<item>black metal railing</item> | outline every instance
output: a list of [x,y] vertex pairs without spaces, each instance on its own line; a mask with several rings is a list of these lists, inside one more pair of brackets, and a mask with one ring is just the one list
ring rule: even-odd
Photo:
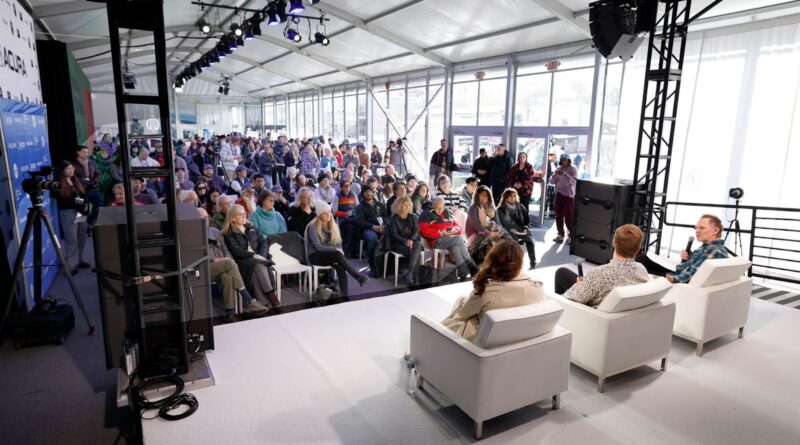
[[[781,281],[800,285],[800,208],[767,207],[732,204],[717,204],[669,201],[664,207],[668,216],[670,207],[696,207],[735,210],[734,220],[724,229],[726,239],[733,236],[734,253],[747,256],[752,265],[748,272],[749,276]],[[694,228],[694,223],[682,223],[673,221],[666,217],[664,226],[675,227]],[[748,235],[749,241],[746,245],[741,242],[741,235]],[[746,218],[740,218],[741,213],[745,214]],[[741,250],[736,249],[737,241]],[[748,247],[748,251],[744,252],[744,247]],[[786,253],[794,253],[794,257]],[[772,227],[767,226],[771,221]],[[693,215],[694,219],[700,215]]]

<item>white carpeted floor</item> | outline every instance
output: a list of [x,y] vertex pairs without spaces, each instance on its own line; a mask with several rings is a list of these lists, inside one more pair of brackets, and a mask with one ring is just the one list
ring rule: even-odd
[[[471,282],[308,310],[216,327],[215,332],[217,350],[207,354],[218,385],[194,392],[201,405],[195,414],[181,422],[143,421],[147,444],[193,443],[198,444],[308,444],[436,444],[473,442],[471,419],[430,387],[412,397],[406,392],[408,375],[402,355],[408,348],[409,315],[417,311],[442,319],[455,299],[471,290]],[[708,344],[703,358],[695,357],[693,344],[674,337],[667,372],[657,371],[657,362],[608,379],[605,394],[595,392],[595,377],[573,365],[570,371],[570,389],[562,395],[561,411],[550,411],[549,399],[485,422],[483,443],[492,444],[601,444],[612,443],[639,444],[800,444],[800,315],[798,310],[753,298],[744,339],[737,340],[734,333]],[[551,290],[554,267],[531,272]]]

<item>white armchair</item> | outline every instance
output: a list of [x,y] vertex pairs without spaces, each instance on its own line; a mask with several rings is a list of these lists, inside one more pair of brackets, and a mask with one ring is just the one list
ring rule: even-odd
[[660,301],[672,286],[666,279],[660,278],[643,284],[618,287],[611,291],[597,308],[572,301],[558,295],[551,296],[566,310],[558,324],[572,332],[571,362],[598,377],[597,390],[603,392],[607,377],[641,366],[661,358],[661,369],[665,371],[667,357],[671,346],[672,328],[675,312],[675,304]]
[[739,339],[743,336],[744,327],[747,320],[752,288],[752,279],[743,275],[752,264],[746,258],[734,257],[721,259],[712,259],[704,261],[687,284],[674,284],[664,301],[673,301],[676,306],[676,314],[673,327],[673,334],[696,343],[696,356],[702,356],[704,343],[721,336],[732,330],[738,329]]
[[547,301],[532,305],[488,311],[483,315],[474,343],[455,334],[439,322],[422,315],[411,315],[410,353],[416,364],[419,388],[426,380],[450,399],[475,421],[475,437],[480,439],[484,421],[552,396],[553,409],[559,409],[560,393],[567,389],[568,382],[571,333],[555,325],[563,311],[556,302]]

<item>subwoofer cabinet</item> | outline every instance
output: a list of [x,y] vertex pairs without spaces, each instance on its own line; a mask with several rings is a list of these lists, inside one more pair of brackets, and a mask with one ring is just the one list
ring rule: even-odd
[[604,264],[609,262],[612,257],[613,249],[611,245],[615,229],[629,222],[632,208],[633,200],[632,192],[633,188],[631,184],[615,180],[579,180],[576,188],[574,218],[574,232],[569,254],[584,258],[594,264]]
[[[148,325],[160,326],[165,332],[151,332],[155,338],[162,336],[176,323],[185,322],[187,337],[195,334],[190,352],[198,352],[214,348],[212,303],[211,298],[209,264],[206,260],[198,265],[188,275],[188,288],[184,287],[183,313],[180,320],[170,319],[163,313],[146,315]],[[123,341],[127,338],[126,332],[137,328],[139,314],[137,309],[135,288],[99,272],[97,276],[103,328],[107,369],[119,367],[124,353]],[[100,210],[93,234],[96,266],[113,274],[122,274],[126,272],[126,263],[129,259],[128,253],[132,246],[128,246],[125,207],[104,207]],[[191,204],[179,204],[177,209],[181,252],[181,265],[185,268],[208,254],[207,228],[205,220]],[[138,234],[153,234],[167,229],[166,204],[136,206]],[[165,270],[165,265],[172,261],[164,256],[168,250],[160,247],[140,249],[142,266],[152,270]],[[141,285],[144,292],[151,293],[161,290],[159,279]],[[204,338],[202,342],[197,341],[200,335]]]

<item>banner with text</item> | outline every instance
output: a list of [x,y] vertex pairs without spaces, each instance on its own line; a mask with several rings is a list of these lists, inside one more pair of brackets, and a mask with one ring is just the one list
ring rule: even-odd
[[42,104],[42,96],[33,19],[15,0],[0,0],[0,97],[21,102]]

